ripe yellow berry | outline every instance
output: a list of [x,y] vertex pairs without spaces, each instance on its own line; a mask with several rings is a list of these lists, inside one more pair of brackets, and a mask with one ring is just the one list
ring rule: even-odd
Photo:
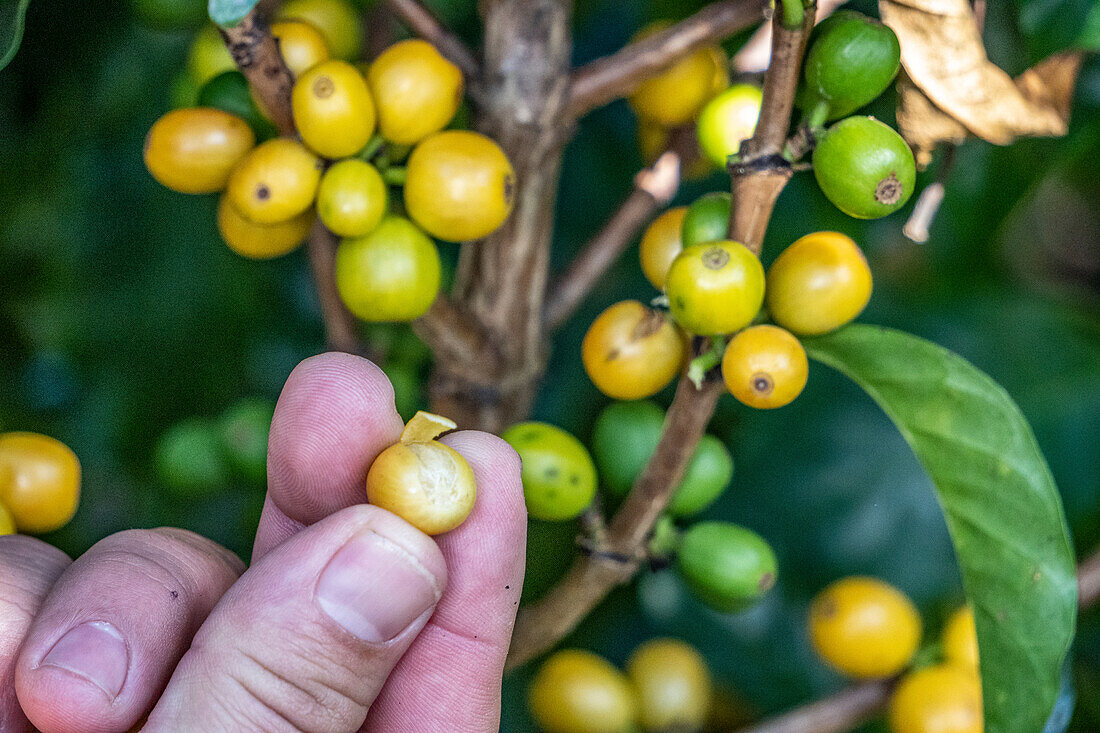
[[218,109],[201,107],[170,111],[155,122],[145,140],[143,152],[146,167],[158,182],[170,189],[182,193],[200,194],[220,191],[225,187],[233,169],[253,148],[255,141],[254,133],[245,121],[238,117]]
[[855,678],[882,678],[897,674],[909,664],[918,647],[921,636],[921,621],[918,611],[908,597],[892,586],[877,579],[865,577],[849,577],[835,582],[822,591],[813,601],[810,612],[809,626],[812,643],[824,661],[842,673]]
[[791,403],[802,391],[808,378],[808,362],[805,351],[798,339],[784,329],[769,325],[759,325],[740,331],[728,344],[722,360],[722,374],[727,387],[734,397],[746,405],[760,409],[778,408]]
[[641,265],[644,275],[657,290],[664,290],[668,272],[672,262],[683,249],[681,229],[687,207],[682,206],[668,209],[653,221],[642,236],[639,247]]
[[600,314],[589,328],[582,342],[582,361],[588,376],[599,390],[613,399],[626,400],[644,399],[658,392],[676,376],[682,365],[685,352],[683,337],[665,315],[648,308],[638,301],[628,300],[612,305]]
[[415,39],[396,43],[381,53],[370,66],[367,79],[377,107],[380,133],[388,140],[399,145],[411,145],[430,135],[443,129],[454,117],[462,100],[464,85],[461,70],[445,58],[429,42]]
[[946,623],[942,635],[942,646],[945,659],[948,663],[976,672],[979,668],[979,651],[975,623],[972,609],[968,606],[964,606],[955,611]]
[[698,335],[720,335],[734,332],[749,324],[758,313],[764,298],[764,271],[759,259],[741,243],[726,240],[693,245],[684,249],[673,261],[666,280],[666,287],[673,319],[688,332]]
[[[706,101],[728,84],[727,60],[724,52],[716,46],[701,48],[682,58],[661,72],[643,81],[629,98],[629,102],[639,116],[651,120],[669,128],[690,122]],[[663,24],[655,24],[641,31],[637,37],[642,38],[662,29]]]
[[292,106],[294,121],[304,143],[317,154],[330,158],[339,158],[352,155],[364,147],[374,132],[376,119],[374,104],[365,80],[357,68],[345,61],[331,60],[318,64],[305,73],[295,82],[292,92]]
[[295,78],[299,77],[314,66],[330,58],[329,49],[321,32],[311,23],[301,20],[287,20],[273,23],[271,27],[271,33],[278,40],[280,53]]
[[317,194],[317,212],[323,223],[333,232],[344,237],[364,236],[378,225],[388,208],[388,190],[381,176],[373,166],[358,159],[349,159],[338,162],[328,169],[322,177]]
[[20,532],[37,534],[55,530],[65,525],[76,512],[80,494],[80,464],[75,454],[64,444],[53,438],[35,433],[13,432],[0,435],[0,504],[6,507]]
[[632,733],[635,729],[637,710],[636,695],[625,675],[604,659],[590,652],[578,650],[563,650],[554,654],[545,661],[532,680],[528,692],[528,702],[532,716],[539,727],[547,733]]
[[767,276],[767,303],[770,315],[778,324],[799,335],[818,335],[834,330],[856,318],[868,304],[872,290],[871,272],[863,253],[851,238],[836,232],[818,232],[804,236],[785,249],[770,267]]
[[286,138],[276,138],[259,145],[233,170],[228,183],[227,194],[231,203],[242,216],[256,223],[271,224],[289,220],[307,210],[313,203],[321,176],[322,162],[300,143]]
[[512,210],[515,192],[515,173],[505,154],[495,142],[481,134],[465,131],[444,131],[428,137],[418,144],[408,159],[404,198],[408,214],[429,234],[443,240],[457,242],[478,239],[495,231],[505,220]]
[[359,58],[364,40],[363,24],[358,9],[346,0],[289,0],[280,4],[278,15],[279,19],[291,19],[308,21],[321,33],[332,57],[349,61]]
[[951,665],[933,665],[908,674],[896,688],[889,705],[888,719],[892,733],[982,733],[984,726],[981,686],[977,675]]
[[713,686],[709,670],[703,657],[690,645],[675,639],[655,639],[638,646],[627,662],[626,668],[637,694],[640,711],[639,719],[643,728],[648,731],[701,730],[706,722],[713,695]]
[[366,491],[369,503],[392,512],[427,534],[434,535],[450,531],[460,525],[472,511],[476,496],[476,483],[472,469],[461,454],[435,439],[440,435],[457,427],[453,421],[438,415],[420,411],[408,422],[398,442],[383,451],[372,464],[367,474]]
[[231,250],[244,257],[261,260],[279,257],[296,249],[305,239],[314,220],[314,212],[309,209],[288,220],[271,224],[258,224],[249,220],[237,211],[224,194],[219,201],[217,216],[217,227],[224,241]]

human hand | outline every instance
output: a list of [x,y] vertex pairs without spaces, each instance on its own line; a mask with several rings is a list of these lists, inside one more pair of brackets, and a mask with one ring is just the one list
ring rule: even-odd
[[522,584],[526,524],[518,457],[500,438],[468,430],[442,439],[466,457],[476,475],[478,495],[474,510],[462,526],[433,540],[390,512],[363,504],[365,471],[377,454],[396,441],[402,428],[388,380],[376,366],[354,356],[332,353],[308,359],[291,374],[278,403],[269,437],[268,492],[255,541],[252,567],[247,569],[233,554],[202,537],[180,529],[129,530],[105,538],[74,561],[47,544],[26,536],[0,537],[0,732],[23,731],[32,724],[45,733],[128,730],[149,713],[143,731],[492,731],[499,726],[501,678]]

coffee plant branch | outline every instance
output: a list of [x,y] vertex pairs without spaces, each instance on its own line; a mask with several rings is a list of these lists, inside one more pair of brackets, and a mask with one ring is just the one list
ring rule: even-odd
[[[737,730],[736,733],[845,733],[884,713],[898,678],[857,683],[832,695],[794,709],[786,713]],[[1084,612],[1100,602],[1100,549],[1078,564],[1077,576],[1079,612]]]
[[688,18],[664,30],[630,44],[614,54],[591,62],[579,68],[573,74],[572,87],[569,103],[569,113],[576,118],[595,108],[627,95],[642,81],[700,47],[726,38],[757,23],[761,17],[767,4],[759,0],[723,0],[706,6]]
[[480,74],[480,65],[474,52],[460,39],[442,24],[440,20],[426,7],[417,0],[385,0],[386,4],[394,15],[400,19],[414,33],[434,45],[438,51],[461,69],[467,80],[476,80]]
[[[657,448],[621,506],[608,525],[606,552],[579,556],[562,580],[535,603],[520,609],[507,664],[511,669],[546,651],[568,634],[615,587],[630,580],[640,567],[651,530],[667,504],[711,418],[725,384],[712,369],[697,388],[685,375],[680,378]],[[813,23],[812,3],[801,27],[787,30],[774,18],[772,63],[765,75],[763,113],[740,171],[733,178],[734,199],[730,235],[759,253],[764,231],[781,187],[790,177],[789,163],[776,152],[782,150],[789,130],[802,53]],[[737,228],[743,221],[753,223],[744,231]],[[786,168],[782,176],[772,170]]]

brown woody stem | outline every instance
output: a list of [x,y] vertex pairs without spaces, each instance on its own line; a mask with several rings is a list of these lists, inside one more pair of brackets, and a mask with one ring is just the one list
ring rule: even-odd
[[222,36],[239,69],[248,80],[251,87],[271,116],[272,120],[282,135],[293,136],[296,132],[291,109],[290,96],[293,83],[293,77],[280,54],[277,41],[271,34],[266,20],[254,9],[237,26],[221,29]]
[[461,69],[464,75],[471,79],[478,77],[480,68],[477,58],[467,45],[443,25],[429,9],[416,0],[385,0],[391,11],[416,34],[434,45],[439,52]]

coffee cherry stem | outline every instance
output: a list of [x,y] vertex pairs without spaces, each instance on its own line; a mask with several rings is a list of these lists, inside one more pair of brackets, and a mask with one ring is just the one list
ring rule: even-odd
[[385,143],[385,140],[381,134],[376,133],[370,139],[364,147],[357,153],[355,157],[365,162],[370,163],[372,159],[379,151]]
[[711,340],[711,346],[707,351],[691,360],[687,373],[687,377],[697,388],[701,388],[702,384],[708,372],[715,368],[721,363],[726,343],[724,337],[714,336]]
[[391,166],[381,172],[383,180],[389,185],[394,186],[402,186],[406,183],[407,169],[403,166]]
[[781,4],[782,20],[784,27],[790,30],[796,30],[800,28],[803,22],[804,16],[804,8],[802,0],[781,0]]

